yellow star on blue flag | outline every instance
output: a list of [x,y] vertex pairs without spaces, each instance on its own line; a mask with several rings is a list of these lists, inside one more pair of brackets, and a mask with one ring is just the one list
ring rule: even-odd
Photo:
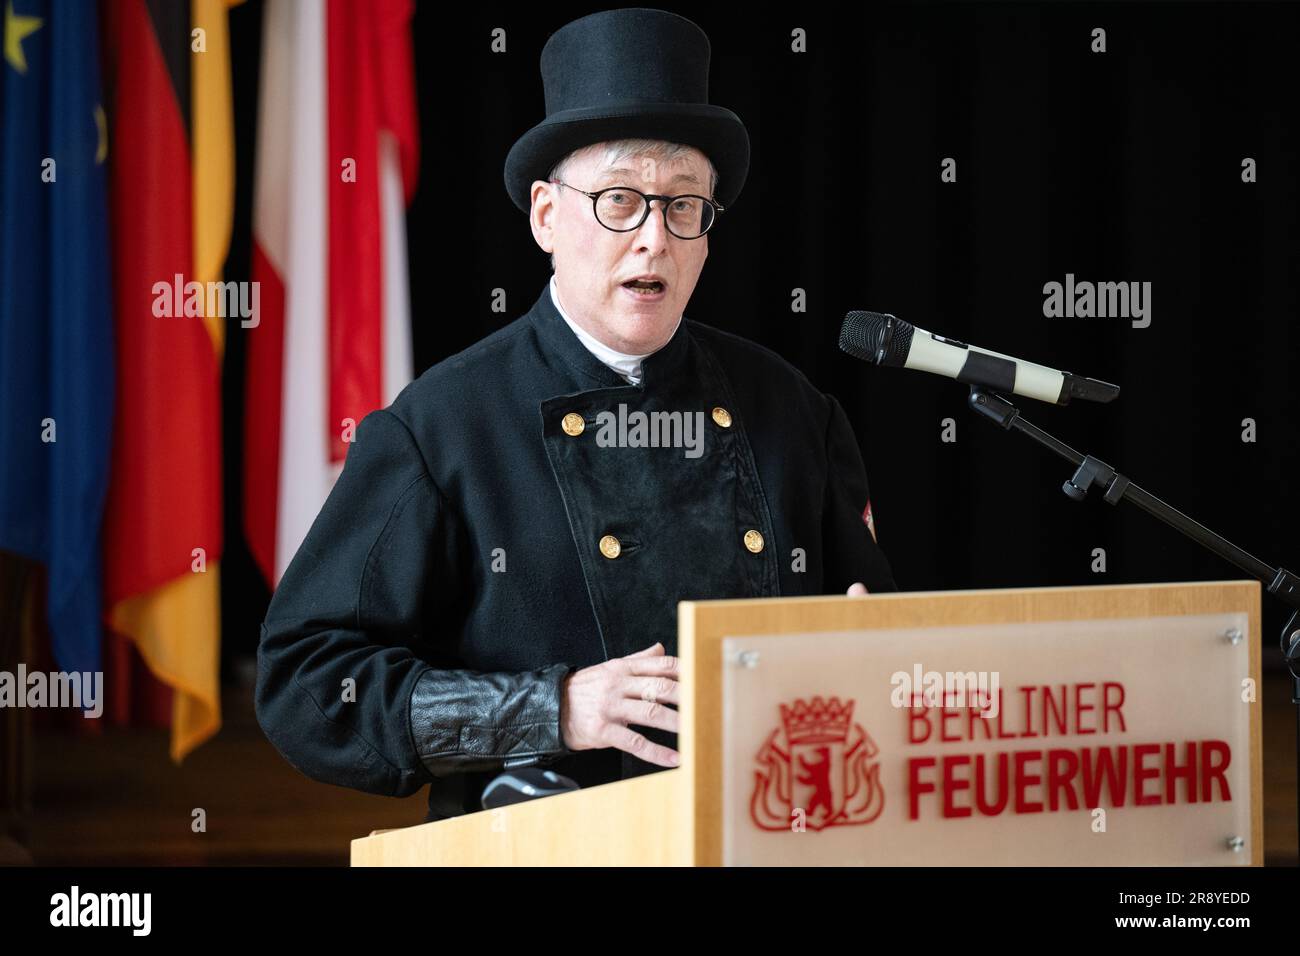
[[21,42],[43,25],[43,20],[39,17],[15,15],[12,0],[8,0],[5,8],[4,31],[4,43],[5,59],[19,74],[27,73],[27,64]]

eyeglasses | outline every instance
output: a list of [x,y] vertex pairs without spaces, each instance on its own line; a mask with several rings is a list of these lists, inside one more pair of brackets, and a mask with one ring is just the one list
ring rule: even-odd
[[651,201],[659,199],[667,230],[676,237],[689,240],[698,238],[705,234],[717,220],[717,215],[725,208],[709,198],[690,194],[674,196],[646,194],[630,187],[613,186],[591,193],[555,179],[550,182],[569,188],[592,199],[594,216],[603,227],[616,232],[629,232],[640,228],[648,216]]

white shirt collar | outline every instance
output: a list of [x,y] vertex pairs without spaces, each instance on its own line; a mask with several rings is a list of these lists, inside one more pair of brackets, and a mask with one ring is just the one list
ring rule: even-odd
[[[556,278],[553,273],[549,286],[552,300],[557,310],[583,345],[601,361],[620,375],[631,384],[635,385],[639,384],[642,376],[641,362],[653,352],[637,355],[623,353],[606,346],[575,323],[560,304],[558,295]],[[678,326],[682,319],[679,315]]]

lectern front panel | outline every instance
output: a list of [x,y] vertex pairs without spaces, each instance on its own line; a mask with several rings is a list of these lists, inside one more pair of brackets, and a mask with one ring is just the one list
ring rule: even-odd
[[1250,719],[1257,702],[1246,613],[726,636],[721,645],[723,735],[722,862],[741,865],[840,864],[1245,865],[1263,858],[1251,838]]

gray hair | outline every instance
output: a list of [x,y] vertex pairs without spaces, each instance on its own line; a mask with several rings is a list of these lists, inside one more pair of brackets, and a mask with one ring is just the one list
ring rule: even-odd
[[[580,156],[603,147],[605,151],[604,164],[608,165],[640,155],[647,155],[660,162],[667,164],[686,158],[693,152],[704,152],[690,145],[648,138],[630,138],[588,145],[566,154],[547,174],[547,180],[563,179],[571,162]],[[718,180],[718,172],[709,157],[705,155],[710,177],[709,184],[709,198],[714,196]],[[555,271],[555,258],[553,253],[550,257],[551,269]]]

